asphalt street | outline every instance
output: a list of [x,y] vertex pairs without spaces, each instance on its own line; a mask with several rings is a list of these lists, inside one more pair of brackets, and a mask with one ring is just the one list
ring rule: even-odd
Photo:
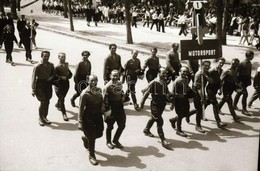
[[[192,116],[190,125],[183,120],[183,131],[188,134],[188,138],[178,136],[171,127],[168,119],[176,116],[175,112],[170,110],[170,106],[166,106],[163,116],[164,120],[164,129],[166,138],[171,144],[168,149],[161,147],[155,124],[151,130],[156,136],[155,138],[146,137],[142,132],[150,116],[149,98],[146,102],[144,110],[137,112],[132,105],[125,106],[127,117],[126,127],[120,140],[124,146],[123,150],[118,149],[110,150],[106,145],[104,134],[96,143],[96,156],[101,165],[93,167],[88,160],[88,152],[84,147],[81,139],[82,133],[77,127],[78,108],[73,108],[70,104],[70,97],[74,94],[73,80],[70,80],[71,88],[68,93],[65,104],[70,122],[63,121],[61,113],[54,106],[58,98],[53,91],[48,117],[52,124],[48,126],[40,127],[38,123],[38,109],[39,103],[36,98],[31,96],[31,80],[33,65],[25,61],[25,51],[15,46],[13,54],[13,60],[16,64],[15,68],[5,62],[5,51],[0,48],[0,97],[1,101],[0,112],[0,170],[44,171],[49,170],[114,170],[118,171],[125,170],[144,170],[155,171],[159,170],[194,171],[256,171],[258,162],[260,117],[260,100],[255,101],[256,109],[249,109],[253,116],[246,116],[237,110],[237,114],[242,118],[240,123],[234,122],[225,103],[222,110],[226,114],[220,116],[223,122],[229,124],[224,130],[217,128],[211,105],[206,110],[206,116],[210,121],[202,121],[202,126],[207,131],[205,135],[195,131],[195,116]],[[191,38],[190,34],[186,37],[177,35],[179,28],[166,28],[165,34],[150,30],[139,25],[132,30],[135,44],[131,45],[125,43],[125,26],[100,23],[98,27],[87,27],[85,20],[74,19],[75,32],[70,32],[69,27],[69,20],[62,17],[43,13],[35,15],[41,8],[37,5],[34,9],[33,17],[40,23],[37,34],[37,48],[32,51],[34,61],[41,61],[40,54],[42,50],[49,50],[51,54],[50,61],[57,65],[59,52],[65,52],[72,72],[74,73],[75,66],[81,59],[81,52],[88,49],[91,54],[90,59],[93,67],[92,71],[99,77],[98,87],[103,87],[103,60],[109,52],[107,44],[116,43],[119,47],[117,51],[122,57],[122,65],[128,60],[132,49],[140,50],[139,58],[142,64],[149,55],[151,47],[158,47],[161,66],[165,65],[164,55],[170,48],[171,43]],[[228,36],[228,46],[223,46],[223,56],[228,60],[224,67],[229,67],[230,60],[235,57],[243,60],[245,51],[254,47],[248,46],[238,46],[239,37]],[[139,102],[141,97],[141,89],[147,85],[146,80],[138,80],[136,93]],[[254,71],[259,64],[260,58],[259,52],[255,51],[255,57],[252,62]],[[26,8],[23,12],[30,18],[30,9]],[[249,87],[249,98],[253,92],[253,88]],[[206,38],[215,38],[212,36],[206,35]],[[237,107],[241,108],[241,101]]]

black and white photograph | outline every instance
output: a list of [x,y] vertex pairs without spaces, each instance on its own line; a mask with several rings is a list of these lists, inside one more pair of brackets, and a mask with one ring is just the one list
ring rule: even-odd
[[260,40],[260,0],[0,0],[0,152],[0,171],[130,171],[137,170],[150,171],[256,171],[260,169]]

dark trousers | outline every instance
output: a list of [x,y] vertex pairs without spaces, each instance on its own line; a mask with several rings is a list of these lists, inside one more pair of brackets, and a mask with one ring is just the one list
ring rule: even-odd
[[152,99],[151,104],[151,113],[152,115],[148,121],[147,124],[145,128],[146,130],[150,130],[150,129],[155,121],[157,124],[157,131],[159,136],[162,141],[166,139],[165,138],[163,130],[163,126],[164,120],[163,122],[162,114],[165,108],[166,104],[159,104],[155,103]]
[[242,87],[242,91],[241,92],[237,92],[237,93],[234,99],[234,106],[237,106],[237,104],[241,95],[243,95],[242,98],[242,106],[243,110],[246,110],[247,108],[247,99],[248,95],[247,86],[243,85]]
[[219,116],[219,111],[217,106],[218,104],[218,102],[216,98],[217,93],[218,89],[216,86],[208,86],[206,89],[207,94],[205,108],[206,109],[208,105],[212,104],[213,108],[213,111],[216,122],[221,122],[221,120]]
[[5,41],[4,43],[6,54],[6,61],[10,60],[11,61],[12,61],[12,57],[13,47],[13,42],[11,42]]
[[248,106],[251,106],[256,99],[259,98],[260,100],[260,88],[258,91],[256,88],[248,103]]
[[24,47],[26,52],[25,55],[26,56],[26,60],[31,59],[32,59],[32,55],[31,54],[32,50],[31,49],[30,42],[28,43],[24,43]]
[[159,20],[158,24],[159,22],[159,27],[158,25],[159,29],[159,31],[158,29],[159,33],[162,27],[162,32],[165,32],[164,21],[165,20]]
[[155,79],[157,77],[158,71],[153,69],[148,69],[150,70],[147,70],[146,74],[146,78],[148,82],[148,83]]
[[170,119],[170,122],[174,121],[172,120],[177,120],[177,130],[180,131],[183,129],[181,127],[182,123],[182,119],[185,117],[189,116],[190,105],[189,104],[189,99],[186,97],[182,97],[184,98],[175,98],[175,111],[177,115],[175,118]]
[[126,120],[126,116],[124,111],[122,102],[112,102],[110,103],[111,111],[111,116],[107,118],[106,118],[105,122],[107,123],[106,136],[107,143],[111,143],[111,137],[112,131],[114,127],[115,122],[117,123],[118,127],[114,136],[113,141],[114,142],[118,142],[121,135],[125,127]]
[[226,104],[227,102],[230,113],[234,119],[237,116],[234,109],[233,104],[232,94],[234,90],[233,86],[229,87],[231,86],[223,86],[223,96],[218,105],[219,106],[217,106],[220,111],[221,109],[225,102]]
[[83,80],[79,81],[77,84],[76,82],[74,88],[76,92],[75,93],[72,97],[72,99],[73,101],[80,96],[81,92],[88,86],[88,82],[87,84],[86,80]]
[[137,77],[135,76],[129,76],[131,75],[127,76],[127,81],[126,79],[127,83],[127,87],[128,87],[126,94],[128,97],[130,92],[131,96],[131,97],[134,104],[138,103],[137,102],[136,95],[134,94],[136,94],[135,90],[136,80],[137,82]]
[[46,81],[47,80],[37,80],[36,85],[36,96],[39,101],[40,101],[39,114],[40,118],[46,118],[48,114],[49,104],[49,100],[51,99],[52,95],[52,85],[51,83]]
[[[194,89],[194,95],[193,99],[194,103],[194,106],[196,110],[196,125],[201,127],[201,121],[203,114],[203,108],[201,98],[197,90]],[[191,110],[190,115],[192,115],[192,111]]]
[[153,26],[156,25],[156,30],[159,31],[158,22],[157,18],[156,20],[152,20],[152,23],[150,28],[152,31]]
[[57,105],[61,110],[62,113],[65,114],[66,114],[65,103],[64,105],[65,99],[65,98],[69,89],[69,81],[59,81],[58,85],[56,86],[55,87],[55,92],[58,98]]
[[186,36],[187,33],[186,26],[187,28],[186,24],[180,24],[181,28],[179,34],[180,36],[182,33]]

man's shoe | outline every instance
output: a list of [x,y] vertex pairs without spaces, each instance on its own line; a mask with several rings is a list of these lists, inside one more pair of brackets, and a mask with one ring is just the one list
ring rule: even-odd
[[220,109],[219,112],[220,115],[225,115],[225,113],[223,113]]
[[136,111],[140,111],[139,105],[138,104],[134,104],[134,108]]
[[204,121],[208,121],[209,120],[205,117],[201,119]]
[[63,120],[65,121],[69,121],[69,120],[66,114],[63,114]]
[[196,131],[197,131],[201,133],[205,133],[205,132],[202,128],[201,126],[197,126],[195,127]]
[[71,102],[72,107],[76,107],[75,102],[73,99],[70,100]]
[[222,122],[217,122],[217,126],[218,128],[222,128],[227,126],[227,124]]
[[182,130],[178,131],[177,129],[176,134],[182,136],[183,137],[187,137],[187,133],[186,135]]
[[86,137],[84,136],[81,137],[81,138],[83,142],[84,147],[87,149],[88,149],[88,141]]
[[146,136],[153,137],[155,136],[149,131],[150,130],[145,129],[144,128],[143,132]]
[[233,117],[233,118],[235,122],[239,122],[239,119],[242,119],[236,115],[234,116]]
[[162,141],[162,146],[164,147],[168,147],[166,146],[170,145],[170,142],[168,142],[165,140]]
[[243,109],[242,110],[242,114],[249,116],[251,116],[251,115],[247,110]]
[[40,126],[44,126],[45,124],[42,118],[39,118],[39,122],[38,120]]
[[59,105],[58,104],[57,102],[55,105],[55,106],[57,109],[57,110],[61,111],[61,109]]
[[186,120],[187,121],[185,122],[190,123],[190,119],[187,115]]
[[173,129],[177,128],[176,127],[176,123],[178,121],[174,118],[170,119],[169,120]]
[[11,60],[7,59],[9,60],[6,60],[6,63],[11,63]]
[[51,123],[47,118],[43,118],[43,122],[47,124],[51,124]]
[[236,106],[233,106],[234,110],[238,110],[240,109]]
[[96,159],[95,157],[91,156],[89,156],[89,160],[92,165],[98,165],[99,163]]
[[113,149],[114,149],[114,147],[112,143],[107,143],[108,148]]
[[116,141],[113,141],[114,147],[122,149],[123,147],[123,146],[120,142]]

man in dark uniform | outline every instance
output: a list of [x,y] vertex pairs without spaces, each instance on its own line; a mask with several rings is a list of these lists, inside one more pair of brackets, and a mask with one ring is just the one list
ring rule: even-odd
[[150,51],[152,52],[151,57],[150,57],[146,60],[144,65],[143,67],[143,71],[145,71],[148,66],[148,69],[146,73],[146,78],[148,83],[155,79],[157,76],[159,72],[160,67],[161,67],[159,62],[159,58],[160,57],[156,56],[157,52],[157,48],[154,48]]
[[13,29],[13,34],[15,31],[14,22],[13,18],[12,13],[8,12],[7,14],[6,21],[6,25],[11,25]]
[[24,28],[26,24],[26,22],[25,15],[21,15],[20,19],[18,19],[17,24],[17,28],[19,35],[20,39],[19,44],[20,49],[22,46],[21,47],[22,41],[21,43],[22,37],[22,31]]
[[[163,120],[162,115],[166,105],[166,103],[169,99],[170,95],[167,85],[167,75],[165,67],[160,69],[159,77],[160,78],[156,79],[149,83],[147,90],[145,94],[151,94],[152,98],[150,106],[151,110],[151,117],[147,123],[146,127],[143,131],[145,135],[152,137],[154,137],[154,136],[150,131],[150,129],[155,121],[157,124],[157,131],[161,141],[163,147],[167,147],[170,143],[166,141],[163,130]],[[142,101],[144,100],[143,98]]]
[[171,50],[167,52],[166,57],[166,63],[167,75],[168,85],[173,79],[173,82],[178,75],[179,75],[179,70],[180,72],[181,65],[179,57],[178,48],[179,50],[179,45],[178,43],[174,43],[172,44],[172,48]]
[[67,116],[64,101],[70,86],[69,85],[69,80],[72,76],[72,74],[70,70],[69,69],[69,65],[66,61],[66,54],[62,52],[58,53],[59,63],[55,68],[55,76],[57,80],[56,80],[54,85],[55,87],[55,92],[58,98],[58,100],[55,106],[57,107],[57,109],[61,111],[63,116],[64,121],[68,121],[69,120]]
[[42,59],[40,63],[34,67],[33,73],[32,76],[32,95],[38,97],[36,98],[40,101],[39,114],[39,124],[40,126],[44,126],[46,124],[51,124],[51,122],[47,119],[49,104],[49,102],[52,96],[52,82],[54,78],[54,66],[53,64],[49,62],[50,52],[48,51],[42,51],[41,54]]
[[[106,135],[106,139],[108,148],[112,149],[115,147],[114,146],[118,148],[123,148],[122,144],[118,141],[125,127],[126,119],[126,115],[124,109],[123,103],[124,99],[124,93],[122,89],[122,84],[120,81],[119,71],[117,70],[112,70],[111,73],[111,79],[105,86],[103,91],[104,97],[104,101],[106,108],[110,108],[111,109],[111,113],[110,115],[105,117],[105,121],[107,124]],[[111,142],[111,136],[113,128],[115,122],[117,123],[118,127],[113,139],[113,145]]]
[[213,67],[209,69],[209,75],[212,79],[212,82],[208,82],[207,87],[206,85],[206,90],[207,94],[205,107],[206,109],[208,105],[212,104],[213,106],[213,111],[215,119],[219,128],[222,128],[228,125],[226,124],[221,122],[221,120],[219,116],[219,111],[217,107],[218,103],[216,96],[221,86],[221,82],[220,77],[223,71],[223,69],[222,68],[225,63],[225,59],[224,58],[220,58],[218,61],[218,62],[217,66]]
[[102,137],[104,128],[103,119],[102,112],[103,114],[103,103],[102,90],[99,88],[97,86],[98,79],[96,75],[90,75],[88,81],[88,86],[82,93],[80,98],[79,113],[79,121],[78,128],[83,131],[85,136],[82,136],[82,138],[84,145],[89,151],[89,160],[92,165],[97,165],[99,164],[97,160],[96,161],[95,150],[95,140],[98,138]]
[[135,110],[139,111],[139,106],[138,106],[136,97],[135,93],[135,87],[137,80],[139,74],[142,74],[141,66],[140,61],[137,57],[138,55],[138,51],[134,50],[132,52],[132,58],[126,62],[125,67],[125,71],[127,86],[128,88],[126,94],[127,97],[130,92],[131,96],[134,106]]
[[241,92],[237,92],[237,93],[234,99],[234,109],[237,110],[237,104],[241,95],[243,95],[242,100],[242,113],[248,116],[252,115],[247,111],[247,100],[248,94],[247,87],[251,85],[251,79],[252,65],[251,61],[254,57],[254,52],[250,50],[248,50],[245,55],[246,57],[246,59],[241,62],[238,67],[238,80],[241,84],[243,89]]
[[4,14],[0,11],[0,39],[2,36],[4,27],[6,26],[6,18]]
[[[192,87],[192,88],[194,91],[194,95],[193,99],[194,103],[194,106],[196,110],[196,125],[195,129],[199,132],[201,133],[205,133],[201,126],[201,120],[203,116],[203,107],[202,103],[206,104],[205,103],[205,92],[202,91],[202,86],[205,88],[207,82],[212,82],[212,78],[209,76],[209,72],[208,71],[210,67],[211,63],[210,61],[206,60],[202,62],[202,70],[197,71],[194,77],[194,81]],[[201,77],[203,77],[203,86],[202,84]],[[190,111],[190,115],[192,114]]]
[[32,58],[31,51],[32,53],[31,46],[31,30],[30,21],[26,21],[26,25],[25,26],[22,30],[21,35],[21,41],[24,46],[26,52],[25,57],[26,55],[26,61],[33,63]]
[[116,53],[117,45],[115,44],[110,44],[109,46],[110,54],[105,58],[104,63],[104,67],[103,74],[104,84],[106,84],[109,80],[110,82],[110,75],[112,70],[118,70],[119,72],[119,76],[121,76],[121,75],[124,71],[124,70],[121,64],[121,56]]
[[71,104],[74,108],[76,106],[75,103],[75,99],[80,96],[80,93],[87,87],[87,83],[86,81],[87,77],[91,74],[91,63],[88,59],[90,55],[90,52],[88,51],[84,51],[81,53],[82,57],[82,61],[78,63],[75,70],[74,79],[75,86],[74,86],[76,93],[72,96],[71,100]]
[[225,102],[227,102],[230,113],[235,121],[237,121],[241,118],[237,116],[235,111],[233,107],[233,103],[232,96],[233,92],[239,87],[237,77],[237,68],[239,64],[239,60],[237,58],[233,58],[231,62],[231,67],[226,70],[222,73],[220,78],[221,82],[221,90],[220,94],[224,93],[223,94],[223,96],[220,102],[218,103],[217,107],[220,111]]
[[177,123],[177,129],[176,134],[184,137],[188,137],[186,136],[188,135],[183,132],[181,127],[182,121],[183,118],[189,115],[190,104],[189,103],[189,98],[192,98],[192,91],[190,87],[189,86],[189,81],[188,76],[189,72],[188,68],[183,66],[180,70],[180,76],[177,77],[173,83],[172,93],[174,101],[175,111],[177,115],[178,116],[170,119],[169,120],[171,124],[174,129],[176,128],[176,121]]

